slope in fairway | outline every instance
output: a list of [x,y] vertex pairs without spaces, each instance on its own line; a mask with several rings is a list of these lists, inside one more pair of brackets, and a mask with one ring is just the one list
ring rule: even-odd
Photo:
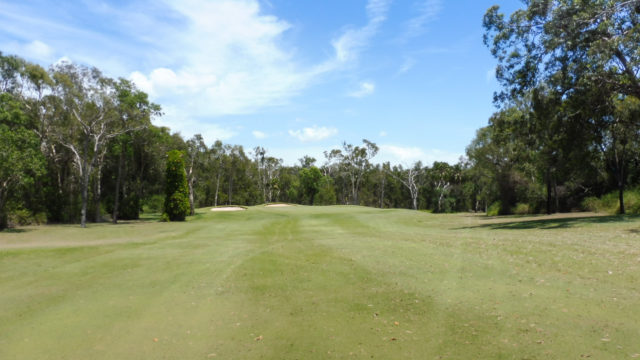
[[580,214],[566,216],[492,219],[468,214],[437,215],[401,210],[383,210],[355,207],[295,207],[269,208],[259,207],[237,212],[212,212],[205,208],[186,223],[143,222],[117,225],[93,225],[84,230],[72,225],[25,228],[22,232],[0,233],[0,359],[241,359],[262,358],[285,359],[369,358],[462,359],[619,359],[640,357],[640,220],[630,217],[602,217]]

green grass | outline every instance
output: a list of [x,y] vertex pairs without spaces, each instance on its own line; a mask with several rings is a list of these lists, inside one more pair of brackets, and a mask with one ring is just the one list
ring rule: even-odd
[[186,223],[159,223],[151,220],[114,225],[28,227],[0,234],[0,359],[325,359],[329,358],[430,359],[622,359],[640,356],[640,218],[586,214],[533,217],[486,217],[467,214],[439,215],[401,210],[383,210],[355,207],[315,207],[267,208],[260,206],[239,212],[213,212],[203,209]]

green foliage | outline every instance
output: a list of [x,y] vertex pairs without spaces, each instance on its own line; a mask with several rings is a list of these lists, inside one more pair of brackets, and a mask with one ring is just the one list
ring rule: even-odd
[[47,223],[47,219],[46,214],[41,212],[34,214],[30,211],[26,209],[19,209],[11,211],[8,215],[8,223],[9,227],[17,226],[36,225],[42,225]]
[[7,225],[7,203],[18,196],[22,190],[26,190],[33,185],[36,178],[44,172],[44,159],[39,149],[38,137],[27,127],[28,117],[23,113],[21,103],[9,93],[0,93],[0,230]]
[[315,204],[315,197],[320,189],[320,183],[323,177],[321,172],[316,166],[312,166],[308,168],[304,168],[299,171],[300,183],[302,191],[302,195],[304,203],[311,205]]
[[523,203],[517,203],[515,207],[512,209],[512,213],[516,215],[524,215],[531,214],[532,212],[532,208],[529,204]]
[[[619,199],[619,195],[618,191],[612,191],[600,197],[588,197],[583,200],[582,205],[583,210],[600,213],[613,214],[620,214]],[[624,196],[626,210],[625,213],[630,214],[640,214],[640,189],[635,189],[631,190],[625,191]]]
[[189,212],[190,207],[189,203],[187,182],[183,157],[183,153],[177,150],[172,150],[167,155],[166,179],[165,192],[164,213],[168,216],[171,221],[184,221]]
[[495,216],[500,215],[500,212],[502,208],[502,205],[500,201],[496,201],[489,206],[487,210],[487,216]]
[[144,207],[143,205],[144,212],[155,213],[161,213],[163,212],[164,202],[164,197],[161,195],[152,195],[152,196],[148,198],[145,202]]
[[314,199],[313,205],[332,205],[336,204],[337,199],[336,198],[335,190],[331,178],[324,176],[320,179],[318,191]]
[[140,208],[140,202],[139,197],[135,194],[128,194],[122,198],[119,207],[119,218],[126,220],[134,220],[139,218]]

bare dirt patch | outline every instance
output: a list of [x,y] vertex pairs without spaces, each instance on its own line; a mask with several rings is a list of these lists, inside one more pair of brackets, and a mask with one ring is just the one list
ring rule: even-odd
[[212,211],[243,211],[247,209],[240,207],[239,207],[215,207],[210,210]]

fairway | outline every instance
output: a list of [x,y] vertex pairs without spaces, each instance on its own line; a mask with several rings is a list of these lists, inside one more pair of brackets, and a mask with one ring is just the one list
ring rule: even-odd
[[439,215],[406,210],[386,210],[346,206],[314,207],[296,206],[271,208],[258,206],[235,212],[213,212],[207,207],[183,223],[162,223],[151,220],[121,224],[90,224],[86,230],[72,225],[29,227],[0,233],[0,359],[318,359],[337,358],[372,359],[640,359],[640,218],[585,214],[492,218],[470,214]]

